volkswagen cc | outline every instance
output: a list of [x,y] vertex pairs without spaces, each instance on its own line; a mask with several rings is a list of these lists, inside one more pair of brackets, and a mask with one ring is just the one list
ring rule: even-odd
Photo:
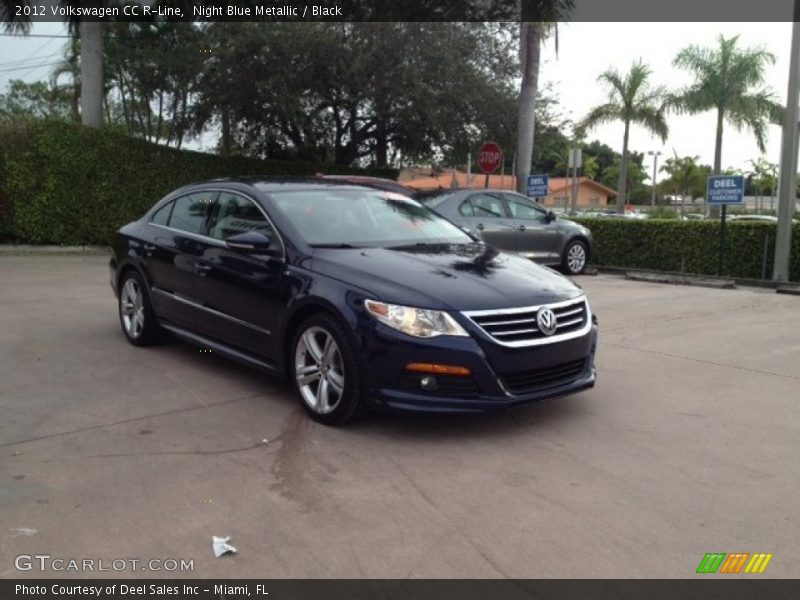
[[370,407],[413,411],[478,412],[537,402],[593,387],[598,324],[582,289],[556,272],[518,256],[502,253],[405,195],[347,183],[319,180],[274,180],[249,178],[218,180],[183,187],[162,198],[142,218],[121,228],[114,237],[110,270],[122,331],[131,345],[151,345],[166,333],[267,372],[289,377],[304,408],[314,420],[333,425],[344,423]]

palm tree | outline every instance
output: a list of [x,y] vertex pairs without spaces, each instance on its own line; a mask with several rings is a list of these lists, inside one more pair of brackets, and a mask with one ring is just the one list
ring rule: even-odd
[[692,72],[695,79],[693,83],[680,91],[673,100],[676,110],[694,114],[712,110],[716,110],[716,126],[714,174],[721,173],[723,129],[726,120],[738,130],[748,128],[754,133],[759,150],[765,152],[766,130],[768,123],[780,118],[781,108],[775,101],[775,96],[771,89],[763,84],[766,67],[775,63],[775,56],[762,47],[738,48],[738,36],[727,38],[719,36],[717,48],[690,46],[680,51],[673,61],[674,66]]
[[535,108],[537,97],[542,43],[551,33],[555,34],[557,47],[557,22],[563,20],[574,6],[574,0],[538,0],[533,10],[541,21],[531,22],[521,22],[520,27],[520,43],[521,83],[518,108],[516,164],[517,190],[524,194],[530,172],[533,153],[535,122]]
[[680,216],[684,215],[685,198],[692,188],[697,185],[698,179],[702,176],[697,162],[700,156],[693,156],[679,157],[673,149],[674,157],[668,158],[660,169],[660,171],[667,173],[670,178],[665,184],[674,188],[681,201],[680,208]]
[[[82,123],[87,126],[99,128],[102,124],[103,92],[103,23],[90,21],[69,21],[68,26],[69,30],[72,35],[80,38],[80,47],[81,51],[80,68],[81,94],[80,98]],[[31,24],[29,18],[16,16],[16,5],[30,6],[32,0],[0,0],[0,21],[3,21],[5,30],[14,33],[25,34],[29,32]],[[62,4],[71,4],[71,0],[61,0]]]
[[578,125],[579,132],[583,132],[604,123],[622,121],[624,125],[623,145],[618,183],[617,212],[623,214],[627,196],[627,176],[629,157],[628,145],[631,124],[637,124],[643,126],[652,134],[656,135],[664,142],[668,135],[668,128],[665,117],[667,102],[667,92],[660,86],[650,86],[649,81],[651,69],[640,61],[632,63],[629,73],[622,75],[614,68],[605,71],[597,79],[608,88],[608,102],[594,108]]

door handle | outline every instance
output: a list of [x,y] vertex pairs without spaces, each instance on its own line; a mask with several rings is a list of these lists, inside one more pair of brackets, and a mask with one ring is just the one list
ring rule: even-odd
[[156,245],[148,243],[144,243],[143,246],[144,250],[145,250],[149,252],[153,251],[156,249]]
[[213,267],[209,265],[201,263],[195,263],[195,267],[198,273],[203,274],[208,272],[212,270]]

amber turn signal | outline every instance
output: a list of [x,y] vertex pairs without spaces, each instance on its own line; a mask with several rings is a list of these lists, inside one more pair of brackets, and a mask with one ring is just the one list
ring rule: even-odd
[[471,371],[465,367],[459,366],[425,363],[408,363],[405,368],[408,371],[424,373],[430,373],[442,375],[448,375],[467,376],[471,375]]

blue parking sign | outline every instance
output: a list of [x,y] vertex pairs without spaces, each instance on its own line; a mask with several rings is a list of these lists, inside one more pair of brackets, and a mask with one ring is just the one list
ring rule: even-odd
[[713,175],[708,177],[707,192],[707,204],[715,205],[740,204],[744,202],[744,177],[740,175],[736,176]]
[[540,175],[529,175],[527,182],[527,196],[530,198],[543,198],[547,196],[549,192],[549,175],[545,174]]

